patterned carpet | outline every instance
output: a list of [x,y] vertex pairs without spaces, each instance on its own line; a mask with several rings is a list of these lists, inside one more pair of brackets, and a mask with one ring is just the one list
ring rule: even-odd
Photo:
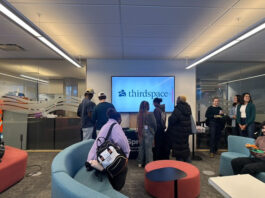
[[[51,163],[53,159],[57,153],[51,152],[30,152],[29,155],[27,170],[27,174],[25,178],[16,184],[0,194],[0,197],[7,198],[47,198],[51,197]],[[215,176],[218,175],[219,161],[219,156],[212,159],[207,152],[198,152],[197,154],[204,159],[201,161],[194,161],[191,163],[200,169],[201,175],[201,191],[200,198],[221,198],[222,196],[212,187],[208,184],[208,180],[209,176],[203,174],[202,171],[211,171],[215,172]],[[129,169],[125,186],[124,187],[121,192],[131,198],[150,198],[151,196],[146,193],[144,187],[144,168],[137,168],[137,162],[134,160],[129,160]],[[32,176],[32,173],[35,173],[39,171],[43,174],[39,175],[37,174]]]

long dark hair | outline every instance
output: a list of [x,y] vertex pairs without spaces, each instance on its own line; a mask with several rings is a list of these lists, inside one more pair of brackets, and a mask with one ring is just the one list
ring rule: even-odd
[[146,115],[149,110],[149,103],[146,101],[142,101],[140,105],[139,112],[137,120],[138,128],[138,133],[139,137],[142,137],[142,131],[144,124],[145,118],[146,120]]
[[236,106],[238,104],[242,104],[242,102],[241,95],[235,95],[236,98],[237,96],[237,103],[233,103],[233,106]]
[[113,108],[109,108],[107,111],[107,116],[108,118],[116,120],[118,122],[122,121],[121,120],[121,114],[118,112]]
[[243,93],[242,96],[241,104],[244,105],[244,99],[245,95],[249,95],[250,99],[249,103],[252,103],[252,98],[250,94],[251,93],[245,92],[247,93]]

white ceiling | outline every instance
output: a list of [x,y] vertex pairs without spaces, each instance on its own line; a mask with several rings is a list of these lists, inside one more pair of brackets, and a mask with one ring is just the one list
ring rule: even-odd
[[[150,0],[8,0],[12,5],[39,27],[70,54],[77,58],[132,59],[195,59],[205,54],[259,21],[265,19],[265,0]],[[53,52],[23,31],[2,17],[0,17],[0,43],[16,43],[25,48],[25,52],[12,52],[7,53],[0,50],[0,58],[61,58]],[[265,34],[261,34],[244,42],[217,56],[212,60],[225,61],[264,61],[265,48],[264,46]]]
[[180,0],[87,0],[9,0],[14,6],[37,25],[61,46],[74,56],[85,58],[120,58],[151,59],[181,59],[186,58],[193,59],[201,56],[257,22],[265,18],[265,0],[259,0],[252,1],[248,0]]

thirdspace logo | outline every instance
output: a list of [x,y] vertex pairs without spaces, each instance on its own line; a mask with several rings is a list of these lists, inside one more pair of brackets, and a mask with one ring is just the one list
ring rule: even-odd
[[126,92],[122,89],[123,90],[119,91],[119,97],[121,97],[126,96]]
[[168,92],[152,91],[148,91],[146,88],[144,91],[136,90],[136,91],[132,89],[132,90],[126,93],[124,89],[122,89],[122,90],[118,92],[120,98],[121,97],[126,97],[124,96],[133,97],[146,97],[151,98],[153,99],[157,97],[162,98],[170,96]]

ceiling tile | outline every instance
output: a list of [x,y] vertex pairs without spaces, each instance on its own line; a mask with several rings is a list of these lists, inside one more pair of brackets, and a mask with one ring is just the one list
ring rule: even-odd
[[[32,21],[47,22],[53,23],[58,22],[63,23],[67,22],[68,23],[119,23],[119,7],[114,5],[92,5],[72,4],[74,5],[68,4],[43,4],[45,5],[39,4],[14,4],[13,5],[28,18]],[[38,15],[39,12],[40,18]]]
[[263,0],[253,0],[255,1],[247,0],[241,0],[233,7],[238,8],[245,8],[243,9],[250,8],[258,9],[262,8],[265,9],[265,1]]
[[80,37],[78,36],[85,37],[83,36],[90,37],[96,36],[98,37],[102,36],[109,37],[121,37],[120,24],[92,24],[72,23],[41,23],[40,28],[47,34],[52,37],[55,36],[67,36]]
[[172,52],[175,53],[177,49],[175,47],[155,46],[124,46],[124,58],[131,59],[137,59],[137,57],[141,59],[170,59],[171,57]]
[[26,50],[18,52],[14,51],[6,51],[0,50],[0,58],[62,58],[54,52],[43,44],[38,41],[30,36],[19,36],[21,37],[15,36],[0,36],[0,43],[9,44],[16,44],[24,48]]
[[79,4],[96,5],[100,5],[104,4],[111,5],[117,5],[119,4],[119,0],[10,0],[9,2],[13,4],[17,3],[26,4],[24,3],[39,4]]
[[111,46],[115,48],[117,47],[120,48],[121,46],[121,39],[117,37],[89,37],[81,36],[77,38],[70,36],[53,36],[54,40],[61,46],[71,54],[81,56],[83,57],[87,52],[91,53],[96,49],[105,51],[104,50],[107,46]]
[[215,23],[215,25],[220,26],[242,26],[249,27],[257,23],[262,20],[264,20],[265,14],[265,9],[231,9],[221,18]]
[[185,46],[186,40],[177,39],[159,38],[137,38],[131,37],[129,38],[124,38],[124,42],[123,40],[124,45],[128,47],[131,46],[159,46],[163,47],[170,46],[168,47],[172,46],[174,47],[181,46]]
[[105,46],[104,48],[100,47],[96,47],[92,49],[94,50],[88,51],[87,51],[83,54],[89,59],[120,59],[124,58],[122,56],[122,50],[121,46]]
[[121,4],[124,5],[132,5],[151,6],[169,6],[188,7],[212,7],[216,8],[221,7],[225,7],[233,5],[236,1],[237,0],[220,0],[216,1],[210,0],[154,0],[121,0]]
[[132,24],[136,25],[137,24],[164,25],[185,25],[189,24],[191,26],[200,26],[204,27],[211,23],[222,13],[223,9],[211,8],[190,8],[168,7],[157,7],[127,6],[122,6],[121,14],[122,18],[122,24]]
[[[189,25],[135,25],[123,24],[123,35],[126,37],[149,37],[156,38],[154,37],[163,38],[169,38],[186,39],[191,38],[195,35],[193,31],[194,27]],[[200,28],[198,25],[196,28]]]

